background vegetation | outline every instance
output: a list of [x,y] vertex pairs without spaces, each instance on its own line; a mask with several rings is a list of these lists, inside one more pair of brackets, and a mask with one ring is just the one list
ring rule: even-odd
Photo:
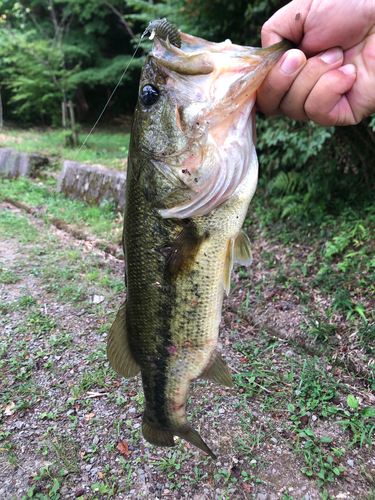
[[[9,0],[0,0],[0,81],[5,123],[10,121],[18,126],[33,125],[61,125],[61,103],[70,99],[74,101],[77,118],[80,124],[93,124],[129,61],[149,20],[166,17],[184,31],[213,40],[231,38],[233,42],[250,45],[260,45],[260,28],[271,14],[288,2],[281,0],[228,1],[224,0],[27,0],[22,3]],[[261,186],[270,203],[268,225],[282,218],[289,218],[300,224],[310,223],[321,224],[325,216],[338,216],[349,203],[351,208],[363,213],[372,201],[375,177],[372,159],[375,151],[374,118],[365,120],[357,126],[327,129],[308,122],[296,122],[285,117],[273,118],[258,116],[258,147],[261,167]],[[139,72],[151,43],[144,39],[126,75],[108,107],[104,119],[106,123],[129,124],[126,118],[133,110],[136,102]]]

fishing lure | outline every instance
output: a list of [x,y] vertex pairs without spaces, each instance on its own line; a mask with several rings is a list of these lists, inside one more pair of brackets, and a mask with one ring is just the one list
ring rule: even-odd
[[150,23],[144,33],[143,36],[148,32],[151,34],[150,39],[152,39],[156,36],[164,40],[168,40],[173,45],[179,48],[181,47],[181,37],[178,28],[164,18],[157,20],[150,22]]

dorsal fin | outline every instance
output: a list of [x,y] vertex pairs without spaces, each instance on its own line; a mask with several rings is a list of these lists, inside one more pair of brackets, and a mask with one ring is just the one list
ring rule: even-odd
[[138,374],[140,370],[138,363],[134,359],[130,351],[126,326],[126,300],[120,307],[115,320],[109,332],[107,343],[107,357],[113,369],[118,373],[126,378],[131,378]]

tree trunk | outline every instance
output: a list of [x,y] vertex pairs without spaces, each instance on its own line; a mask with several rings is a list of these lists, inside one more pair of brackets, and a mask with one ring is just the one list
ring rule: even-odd
[[74,148],[77,144],[77,137],[75,123],[74,106],[72,101],[70,99],[68,102],[69,113],[70,117],[70,121],[72,133],[73,144]]
[[61,102],[62,112],[62,123],[63,129],[65,132],[66,128],[66,113],[67,109],[66,102],[65,100]]
[[3,109],[1,95],[1,86],[0,88],[0,128],[3,127]]

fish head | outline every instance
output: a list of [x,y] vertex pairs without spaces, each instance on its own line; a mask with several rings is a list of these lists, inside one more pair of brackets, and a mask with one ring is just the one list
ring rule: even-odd
[[239,46],[227,41],[220,43],[209,42],[200,38],[181,33],[181,49],[156,35],[152,51],[148,55],[142,73],[132,133],[130,159],[135,175],[147,199],[163,217],[184,218],[207,214],[230,198],[247,175],[254,175],[254,191],[257,180],[257,163],[254,145],[255,140],[254,117],[255,94],[268,72],[291,45],[286,41],[264,49]]

